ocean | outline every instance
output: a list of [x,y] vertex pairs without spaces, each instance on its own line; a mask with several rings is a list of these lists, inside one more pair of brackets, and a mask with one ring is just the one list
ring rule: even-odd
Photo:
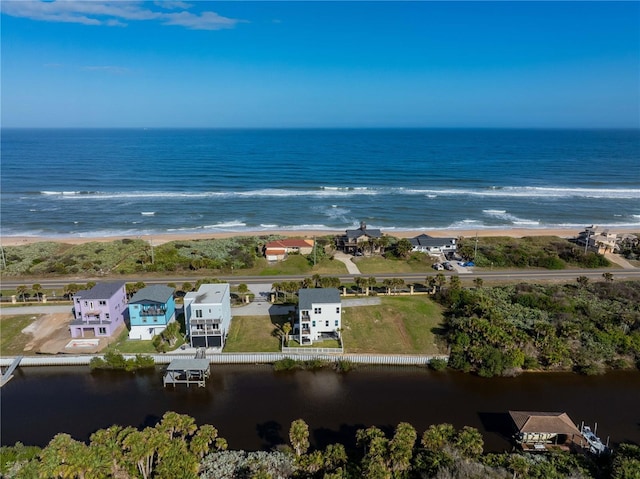
[[406,230],[467,230],[524,228],[582,228],[590,224],[640,228],[640,130],[453,129],[1,129],[1,236],[102,236],[232,232],[278,230],[343,230],[364,223],[387,232]]

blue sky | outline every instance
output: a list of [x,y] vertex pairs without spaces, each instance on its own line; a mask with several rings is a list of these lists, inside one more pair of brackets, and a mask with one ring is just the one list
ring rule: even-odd
[[58,0],[54,1],[2,0],[1,7],[2,125],[6,127],[517,127],[640,128],[640,2],[226,2],[182,1],[147,2]]

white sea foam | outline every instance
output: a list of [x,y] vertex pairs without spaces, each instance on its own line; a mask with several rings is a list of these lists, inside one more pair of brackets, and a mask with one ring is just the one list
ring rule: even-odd
[[553,187],[538,187],[514,186],[464,189],[460,188],[426,189],[395,187],[336,187],[326,186],[319,189],[287,189],[271,188],[241,191],[192,192],[180,191],[171,192],[165,191],[131,192],[99,192],[95,191],[65,192],[44,191],[40,194],[68,199],[107,199],[182,198],[217,198],[252,197],[294,197],[298,196],[315,197],[343,197],[367,195],[422,195],[430,198],[440,196],[518,197],[523,198],[567,198],[576,197],[581,198],[640,199],[640,189],[612,189]]
[[506,210],[500,210],[490,209],[486,209],[488,210],[483,210],[483,214],[484,213],[488,215],[504,215],[506,212]]
[[154,216],[155,214],[155,212],[153,211],[145,211],[141,212],[141,215],[146,216]]

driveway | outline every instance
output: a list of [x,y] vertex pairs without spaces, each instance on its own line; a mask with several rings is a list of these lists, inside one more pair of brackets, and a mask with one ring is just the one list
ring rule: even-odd
[[341,251],[336,251],[334,254],[334,259],[339,261],[345,264],[347,268],[349,274],[354,274],[359,275],[361,273],[356,264],[352,262],[352,256],[348,255]]

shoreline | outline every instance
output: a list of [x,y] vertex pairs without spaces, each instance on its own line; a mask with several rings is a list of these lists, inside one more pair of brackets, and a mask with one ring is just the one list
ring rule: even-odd
[[[312,238],[316,236],[332,236],[344,234],[344,230],[257,230],[255,231],[240,231],[208,233],[183,233],[173,234],[169,233],[155,234],[101,236],[74,236],[70,235],[50,236],[12,236],[0,238],[0,245],[5,246],[19,246],[42,242],[53,242],[71,244],[80,244],[92,242],[108,242],[126,239],[143,239],[147,241],[152,241],[154,245],[159,245],[174,241],[213,239],[219,239],[244,236],[259,236],[278,235],[286,237],[299,237]],[[563,238],[576,238],[581,230],[576,228],[501,228],[499,229],[484,229],[448,230],[432,229],[394,230],[382,231],[383,235],[399,238],[411,238],[424,233],[434,237],[503,237],[520,238],[528,236],[557,236]],[[637,233],[639,228],[620,227],[622,228],[610,228],[612,232],[625,233]]]

